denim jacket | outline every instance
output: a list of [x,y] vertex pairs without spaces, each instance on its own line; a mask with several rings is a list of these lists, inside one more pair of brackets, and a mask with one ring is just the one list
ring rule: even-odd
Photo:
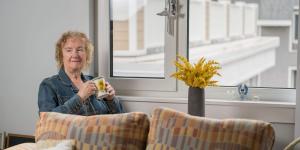
[[[44,79],[41,83],[39,89],[38,98],[38,102],[39,112],[57,112],[70,114],[87,115],[103,114],[122,113],[124,112],[122,105],[116,97],[111,101],[108,101],[104,99],[97,99],[95,95],[91,95],[85,103],[82,103],[79,96],[77,94],[79,90],[74,86],[69,78],[62,67],[57,75],[55,75],[49,78]],[[84,82],[92,79],[92,77],[81,74],[81,77]]]

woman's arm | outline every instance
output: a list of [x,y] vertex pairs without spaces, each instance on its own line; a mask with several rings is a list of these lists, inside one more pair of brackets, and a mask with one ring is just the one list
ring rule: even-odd
[[76,94],[73,96],[62,105],[59,105],[57,94],[55,89],[51,84],[47,82],[47,79],[45,79],[40,85],[39,89],[38,98],[38,102],[39,112],[58,112],[63,113],[74,114],[79,111],[82,104],[80,100],[80,97]]
[[109,109],[109,113],[113,114],[118,113],[125,113],[125,112],[121,103],[120,104],[120,100],[116,97],[115,97],[111,100],[106,100],[104,97],[104,100],[106,103]]

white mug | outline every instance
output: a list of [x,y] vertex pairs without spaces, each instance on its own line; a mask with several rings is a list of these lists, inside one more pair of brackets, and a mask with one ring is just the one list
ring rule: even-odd
[[91,80],[95,83],[95,84],[97,88],[97,90],[96,95],[98,99],[101,98],[105,97],[109,94],[106,92],[106,86],[104,77],[100,76],[101,77],[97,77]]

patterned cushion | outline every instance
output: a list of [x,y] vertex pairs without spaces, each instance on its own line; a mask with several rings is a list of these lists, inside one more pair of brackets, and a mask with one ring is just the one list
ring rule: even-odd
[[192,116],[185,113],[175,111],[175,110],[164,108],[158,108],[153,111],[148,138],[147,150],[161,149],[180,150],[184,149],[199,150],[271,150],[275,139],[274,130],[270,124],[262,121],[241,119],[226,119],[222,120],[199,117]]
[[48,148],[56,149],[71,150],[75,149],[75,140],[70,139],[64,140],[58,140],[49,139],[45,140],[40,140],[36,143],[37,147],[37,149],[41,150],[42,149],[50,149]]
[[149,120],[146,114],[138,112],[121,114],[106,115],[84,116],[57,113],[53,112],[44,112],[40,114],[40,119],[36,126],[36,133],[35,137],[37,142],[41,140],[52,139],[56,140],[65,139],[75,139],[76,149],[121,149],[125,149],[136,150],[145,149],[147,140],[147,135],[149,128]]

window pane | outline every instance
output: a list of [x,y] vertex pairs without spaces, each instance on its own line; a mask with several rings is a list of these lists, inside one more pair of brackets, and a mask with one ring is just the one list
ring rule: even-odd
[[209,59],[213,59],[221,63],[222,68],[220,72],[222,76],[216,78],[221,86],[236,86],[244,82],[251,87],[289,88],[290,82],[289,71],[288,66],[296,66],[297,61],[296,54],[291,52],[294,36],[299,36],[293,32],[298,32],[291,27],[294,21],[298,22],[298,17],[294,18],[294,9],[298,10],[298,1],[258,0],[254,1],[244,0],[222,0],[216,1],[190,0],[190,5],[189,10],[190,14],[189,31],[189,58],[191,62],[195,62],[203,56]]
[[110,0],[111,14],[111,37],[113,58],[112,59],[112,76],[133,77],[153,77],[164,78],[164,37],[165,17],[155,15],[162,10],[165,2],[160,0]]

